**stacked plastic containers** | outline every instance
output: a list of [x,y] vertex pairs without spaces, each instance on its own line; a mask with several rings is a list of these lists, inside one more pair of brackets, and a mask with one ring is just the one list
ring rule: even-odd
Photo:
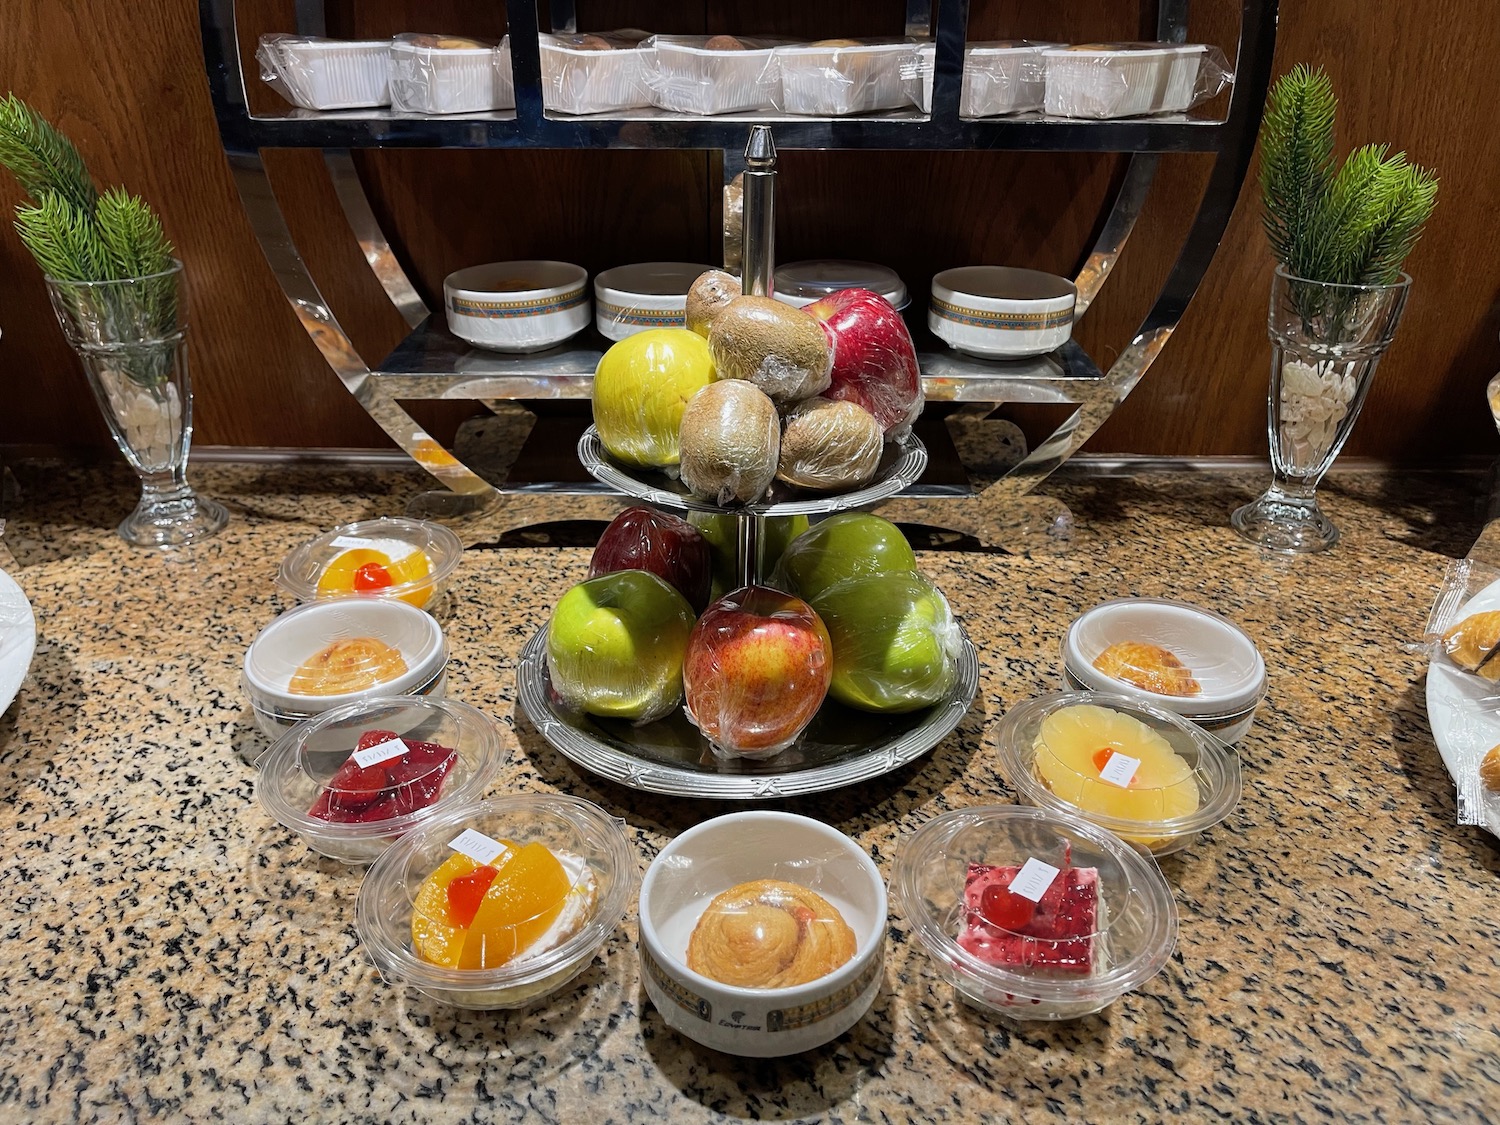
[[482,112],[514,107],[514,88],[508,38],[495,42],[448,35],[406,33],[386,41],[342,41],[316,37],[277,34],[261,36],[257,52],[262,79],[291,103],[303,109],[326,111],[389,106],[400,112],[433,115]]

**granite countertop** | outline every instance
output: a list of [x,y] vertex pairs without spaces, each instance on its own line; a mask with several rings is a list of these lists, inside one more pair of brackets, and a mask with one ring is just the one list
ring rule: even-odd
[[[865,845],[887,876],[903,835],[944,809],[1015,800],[997,772],[992,729],[1008,706],[1057,685],[1056,650],[1066,622],[1093,603],[1125,593],[1179,597],[1228,613],[1257,639],[1271,672],[1269,695],[1244,743],[1245,794],[1238,810],[1188,851],[1162,862],[1180,911],[1179,947],[1160,976],[1096,1016],[1065,1024],[1008,1025],[959,1003],[894,915],[883,989],[868,1016],[832,1045],[783,1061],[745,1062],[700,1048],[668,1029],[641,991],[633,911],[594,964],[558,995],[520,1012],[461,1012],[385,985],[361,952],[352,921],[361,872],[316,856],[254,804],[250,756],[264,745],[239,688],[240,660],[254,634],[288,603],[271,582],[280,557],[300,539],[338,522],[398,512],[421,478],[399,470],[215,465],[193,470],[200,488],[229,505],[234,520],[221,538],[172,557],[130,550],[111,531],[134,499],[124,470],[24,467],[4,538],[39,621],[32,675],[0,722],[0,1121],[371,1121],[823,1119],[840,1120],[1479,1120],[1500,1111],[1500,846],[1487,834],[1455,824],[1455,798],[1424,716],[1423,660],[1403,647],[1419,630],[1446,558],[1463,554],[1478,532],[1478,476],[1342,474],[1324,489],[1345,541],[1325,557],[1261,557],[1232,537],[1226,513],[1264,485],[1260,474],[1060,474],[1045,491],[1071,506],[1078,528],[1068,549],[1029,556],[923,551],[920,566],[943,587],[981,653],[980,695],[957,731],[922,760],[868,784],[780,806],[829,820]],[[450,693],[494,716],[514,757],[494,791],[571,791],[624,818],[644,865],[666,839],[722,807],[640,794],[585,776],[549,748],[514,706],[515,658],[559,594],[587,570],[585,548],[473,546],[442,614],[452,650]],[[591,499],[569,515],[608,517],[609,502]]]

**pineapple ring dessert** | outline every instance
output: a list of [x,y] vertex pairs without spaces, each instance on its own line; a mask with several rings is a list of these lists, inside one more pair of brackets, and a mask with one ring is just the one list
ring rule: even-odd
[[[1082,811],[1122,820],[1149,823],[1171,820],[1194,813],[1200,805],[1199,786],[1192,767],[1161,734],[1127,713],[1091,704],[1065,706],[1045,717],[1034,741],[1035,770],[1047,788]],[[1109,764],[1117,754],[1139,763],[1124,777]]]

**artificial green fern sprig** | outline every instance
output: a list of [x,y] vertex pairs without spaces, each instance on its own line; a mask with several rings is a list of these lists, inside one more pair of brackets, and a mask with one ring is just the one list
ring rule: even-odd
[[15,226],[23,242],[47,276],[61,280],[78,282],[101,280],[108,270],[108,252],[88,214],[60,194],[44,192],[37,206],[17,208]]
[[11,94],[0,100],[0,163],[14,174],[35,205],[40,205],[46,194],[57,194],[83,213],[91,213],[97,200],[97,191],[80,154],[72,142],[26,103]]
[[1327,75],[1300,64],[1275,85],[1268,99],[1261,131],[1262,159],[1260,168],[1264,226],[1275,256],[1285,264],[1303,260],[1307,253],[1309,223],[1333,176],[1334,129],[1337,101]]
[[1333,168],[1333,136],[1338,101],[1325,73],[1299,65],[1277,82],[1270,93],[1260,135],[1262,218],[1274,255],[1292,275],[1317,282],[1353,285],[1383,285],[1395,282],[1435,206],[1439,182],[1433,173],[1410,163],[1403,152],[1390,156],[1385,145],[1366,145],[1353,151],[1335,175]]

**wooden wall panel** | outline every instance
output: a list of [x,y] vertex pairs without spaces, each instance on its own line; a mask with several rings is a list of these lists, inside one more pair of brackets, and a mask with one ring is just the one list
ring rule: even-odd
[[[182,1],[71,0],[7,7],[7,33],[0,41],[0,87],[26,96],[74,136],[102,182],[123,182],[158,204],[189,268],[198,440],[216,444],[371,447],[385,441],[329,372],[285,305],[249,229],[219,147],[202,71],[195,6]],[[1341,141],[1386,140],[1442,172],[1444,193],[1431,233],[1410,262],[1415,284],[1409,311],[1349,451],[1419,461],[1495,449],[1481,388],[1500,365],[1500,267],[1486,235],[1500,203],[1500,143],[1480,97],[1500,44],[1489,0],[1429,0],[1424,5],[1384,6],[1376,20],[1364,0],[1283,1],[1277,70],[1306,59],[1327,65],[1343,98]],[[358,158],[375,207],[423,294],[434,300],[449,269],[505,256],[558,256],[595,269],[648,257],[701,259],[714,252],[712,163],[703,153],[384,152]],[[1109,155],[787,153],[778,239],[779,257],[854,256],[889,262],[919,291],[934,270],[963,262],[1014,262],[1069,273],[1087,250],[1121,161]],[[1091,451],[1184,454],[1264,453],[1265,308],[1270,269],[1251,188],[1243,194],[1216,262],[1181,328],[1139,389],[1090,445]],[[108,440],[75,361],[59,337],[35,269],[6,223],[0,229],[0,362],[10,390],[0,444],[106,447]],[[282,152],[268,158],[292,231],[345,327],[368,358],[378,360],[405,332],[348,237],[318,154]],[[582,26],[819,36],[900,32],[902,0],[669,0],[580,0]],[[1183,155],[1164,160],[1158,188],[1114,277],[1079,328],[1080,339],[1104,363],[1127,341],[1161,284],[1208,175],[1210,158]],[[1150,34],[1152,4],[1062,5],[1050,0],[973,0],[973,38],[1124,39]],[[501,35],[504,5],[486,0],[329,0],[333,31],[380,35],[407,28]],[[1195,0],[1192,38],[1232,47],[1238,0]],[[241,3],[245,34],[291,27],[292,0]],[[14,184],[0,180],[0,209],[18,200]],[[253,82],[256,105],[275,106],[276,97]],[[453,407],[422,413],[451,427]]]

